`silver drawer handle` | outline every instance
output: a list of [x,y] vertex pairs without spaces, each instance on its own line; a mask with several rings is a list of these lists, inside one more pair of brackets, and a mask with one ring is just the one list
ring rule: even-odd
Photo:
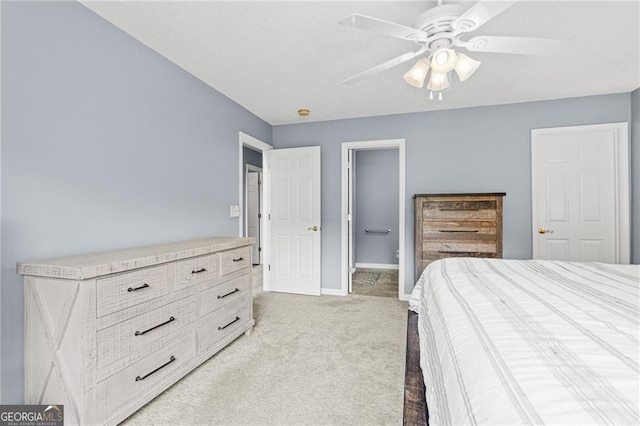
[[446,233],[477,233],[480,231],[476,230],[439,230],[439,232]]
[[141,377],[142,376],[137,376],[135,379],[136,382],[139,381],[146,379],[146,378],[163,368],[170,364],[176,360],[175,356],[171,356],[169,361],[166,363],[162,365],[145,375]]
[[144,334],[149,332],[157,328],[175,321],[175,317],[171,316],[168,321],[166,321],[153,327],[143,331],[137,331],[133,334],[136,336],[144,335]]
[[218,299],[222,299],[231,295],[235,293],[241,291],[237,288],[234,289],[234,290],[226,294],[222,295],[218,295],[217,297]]
[[134,288],[129,287],[127,290],[129,292],[131,292],[139,290],[150,287],[149,284],[146,283],[142,285],[142,286]]

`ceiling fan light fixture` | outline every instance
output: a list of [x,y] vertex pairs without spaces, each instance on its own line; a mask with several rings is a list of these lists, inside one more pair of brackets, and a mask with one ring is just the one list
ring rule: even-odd
[[459,78],[463,82],[471,76],[477,69],[480,66],[481,62],[473,59],[459,52],[454,68]]
[[455,52],[451,49],[445,48],[440,48],[433,54],[431,64],[432,71],[439,73],[447,73],[453,69],[455,65],[457,60],[457,56]]
[[416,63],[403,77],[406,82],[412,86],[418,88],[422,88],[427,74],[429,69],[430,64],[428,58],[422,58],[416,62]]
[[449,82],[447,73],[439,73],[432,70],[430,79],[426,89],[433,91],[439,91],[447,89],[449,86]]

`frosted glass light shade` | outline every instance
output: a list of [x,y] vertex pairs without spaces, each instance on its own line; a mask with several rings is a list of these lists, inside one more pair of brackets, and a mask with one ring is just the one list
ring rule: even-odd
[[445,48],[439,48],[433,55],[431,59],[431,66],[432,72],[441,73],[447,73],[453,69],[456,63],[457,55],[453,50]]
[[480,66],[481,62],[473,59],[463,54],[459,53],[455,66],[455,70],[457,74],[461,81],[464,81],[470,77],[477,69]]
[[428,59],[422,58],[416,62],[416,63],[403,77],[407,83],[414,87],[418,88],[422,88],[427,74],[429,69],[430,64]]
[[448,77],[446,73],[437,73],[432,70],[431,75],[427,88],[432,91],[439,91],[444,90],[449,87]]

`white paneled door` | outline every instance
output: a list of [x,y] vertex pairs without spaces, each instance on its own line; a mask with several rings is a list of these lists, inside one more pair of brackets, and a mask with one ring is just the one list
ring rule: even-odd
[[268,267],[270,271],[270,290],[281,292],[314,295],[320,295],[321,226],[321,166],[320,147],[306,147],[304,148],[280,149],[267,151],[270,185],[270,239],[270,258]]
[[532,130],[533,237],[533,257],[542,259],[620,263],[625,261],[624,246],[620,244],[620,236],[624,227],[620,220],[619,209],[629,208],[620,202],[624,191],[629,191],[621,185],[620,172],[623,167],[618,158],[618,150],[627,144],[620,144],[622,137],[626,138],[626,124],[623,132],[618,125],[596,125],[549,129]]

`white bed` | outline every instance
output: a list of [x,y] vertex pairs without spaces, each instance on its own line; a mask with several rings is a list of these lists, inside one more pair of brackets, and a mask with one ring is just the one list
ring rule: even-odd
[[433,262],[422,274],[411,296],[410,305],[419,315],[420,361],[424,376],[430,425],[493,424],[640,424],[639,405],[639,327],[640,266],[548,261],[530,261],[487,259],[451,258]]

